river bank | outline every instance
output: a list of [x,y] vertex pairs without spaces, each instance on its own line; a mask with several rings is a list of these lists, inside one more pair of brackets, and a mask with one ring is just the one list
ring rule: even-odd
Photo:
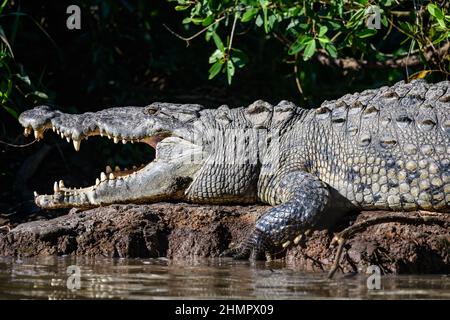
[[[217,257],[229,247],[242,240],[254,224],[257,218],[267,210],[268,206],[211,206],[186,204],[158,203],[147,205],[114,205],[82,211],[74,208],[67,214],[54,218],[41,217],[37,220],[19,224],[10,230],[3,228],[0,234],[0,255],[27,257],[56,255],[95,256],[129,258],[147,258],[166,257],[173,259]],[[383,273],[407,274],[416,273],[450,273],[450,235],[448,229],[434,225],[408,225],[396,223],[383,223],[368,228],[354,235],[345,245],[340,265],[343,272],[364,272],[369,265],[378,265]],[[334,233],[342,230],[350,225],[378,215],[381,211],[367,211],[355,216],[350,216],[332,231],[323,230],[313,231],[303,237],[297,245],[292,245],[279,255],[287,264],[291,264],[304,271],[326,271],[331,268],[337,249],[330,246]],[[414,212],[410,215],[420,215]]]

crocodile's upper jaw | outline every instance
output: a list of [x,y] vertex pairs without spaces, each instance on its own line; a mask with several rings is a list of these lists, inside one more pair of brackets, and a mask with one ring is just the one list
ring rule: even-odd
[[[35,203],[43,208],[88,207],[121,202],[154,201],[177,198],[182,198],[185,190],[201,165],[203,149],[176,133],[183,124],[178,121],[163,119],[147,114],[145,107],[141,108],[132,107],[108,109],[95,113],[72,115],[62,113],[43,106],[22,113],[18,120],[25,129],[23,134],[28,135],[33,132],[37,140],[43,139],[45,131],[52,130],[68,142],[72,142],[76,151],[80,151],[81,141],[91,136],[102,136],[107,137],[117,143],[145,143],[156,149],[156,156],[154,160],[146,165],[123,171],[118,167],[114,168],[107,166],[105,171],[101,172],[94,185],[79,189],[66,187],[62,180],[54,183],[54,193],[49,195],[38,195],[35,191]],[[123,114],[123,118],[118,117],[118,113]],[[114,117],[109,116],[113,113]]]

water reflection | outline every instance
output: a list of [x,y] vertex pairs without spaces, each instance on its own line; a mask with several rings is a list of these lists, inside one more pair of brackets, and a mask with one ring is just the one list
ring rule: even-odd
[[[341,276],[333,280],[326,280],[326,273],[309,273],[301,272],[280,263],[267,264],[260,262],[234,261],[230,259],[203,259],[186,261],[161,259],[119,259],[76,257],[44,257],[27,259],[0,258],[0,299],[18,298],[63,299],[85,298],[118,299],[161,299],[182,298],[219,299],[233,298],[284,299],[360,298],[381,299],[406,298],[450,298],[450,277],[445,275],[391,276],[383,276],[381,282],[382,286],[381,290],[367,290],[366,275]],[[70,264],[80,266],[81,276],[81,288],[77,290],[67,290],[67,268]]]

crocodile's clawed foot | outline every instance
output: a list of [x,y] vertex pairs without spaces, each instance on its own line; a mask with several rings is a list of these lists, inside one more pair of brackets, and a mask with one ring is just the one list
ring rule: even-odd
[[290,240],[288,240],[283,243],[282,244],[283,251],[298,245],[302,242],[303,243],[305,242],[307,237],[310,235],[311,235],[312,231],[311,229],[307,229],[305,232],[301,233],[300,233],[295,237],[294,237],[292,241]]
[[236,260],[242,260],[249,259],[251,255],[251,250],[243,245],[238,245],[238,246],[230,248],[224,251],[220,256],[221,257],[231,257]]
[[251,256],[251,251],[250,247],[246,244],[246,242],[239,243],[241,244],[230,243],[230,247],[220,254],[220,257],[231,257],[236,260],[242,260],[249,259]]
[[220,256],[223,257],[231,257],[237,260],[243,260],[247,259],[256,260],[260,260],[273,261],[273,254],[275,247],[271,240],[262,233],[259,230],[255,229],[246,240],[236,246],[232,246],[228,249],[223,252]]

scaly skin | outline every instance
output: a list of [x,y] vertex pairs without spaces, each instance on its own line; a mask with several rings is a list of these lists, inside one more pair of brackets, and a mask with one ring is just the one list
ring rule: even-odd
[[325,102],[317,109],[306,110],[284,100],[275,106],[259,100],[248,107],[232,109],[223,106],[216,110],[204,108],[198,105],[182,105],[155,103],[146,107],[129,107],[106,109],[99,112],[71,116],[42,106],[25,112],[18,118],[28,135],[32,129],[39,140],[46,129],[52,129],[74,141],[75,149],[79,149],[79,142],[88,136],[101,134],[125,143],[129,141],[146,143],[157,149],[156,159],[143,168],[125,172],[113,172],[108,168],[96,185],[79,190],[67,188],[62,184],[55,183],[55,193],[51,195],[36,195],[35,202],[43,208],[82,207],[121,202],[148,202],[164,200],[176,200],[210,204],[245,203],[264,202],[275,206],[259,219],[253,231],[243,243],[228,252],[238,258],[261,258],[280,249],[285,242],[293,240],[307,229],[328,227],[350,210],[379,209],[401,211],[422,210],[450,212],[450,86],[448,81],[432,85],[420,80],[343,96],[339,100]]

